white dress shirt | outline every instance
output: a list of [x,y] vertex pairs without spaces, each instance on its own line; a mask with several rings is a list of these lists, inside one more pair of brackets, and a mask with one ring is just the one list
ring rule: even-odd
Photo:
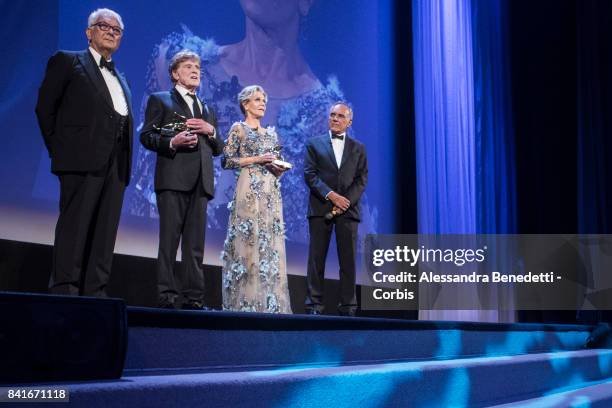
[[337,138],[332,138],[332,134],[331,131],[329,132],[336,162],[339,169],[341,164],[346,138],[346,133],[342,133],[337,136],[343,136],[343,139],[341,140]]
[[[187,104],[193,117],[195,115],[193,111],[193,99],[189,96],[192,92],[188,90],[184,87],[176,83],[175,88],[180,95],[181,95],[183,99]],[[196,93],[194,92],[201,113],[204,114],[203,106]],[[216,129],[213,128],[213,132],[212,135],[208,135],[208,137],[212,138],[216,136]],[[171,139],[170,141],[170,149],[175,150],[175,146],[173,144]]]
[[[340,134],[337,136],[343,136],[343,139],[341,140],[337,138],[332,138],[332,134],[329,130],[329,134],[336,162],[338,168],[340,168],[341,163],[346,139],[346,132]],[[325,194],[325,199],[329,201],[329,196],[333,190]]]
[[125,96],[122,89],[118,78],[114,75],[106,68],[100,68],[100,61],[102,57],[96,50],[89,46],[89,50],[92,54],[96,63],[96,64],[102,75],[110,93],[114,108],[116,112],[123,116],[128,116],[128,108]]
[[[182,86],[176,83],[175,87],[176,89],[183,98],[190,110],[193,118],[194,114],[195,115],[193,111],[193,99],[187,94],[193,93]],[[201,112],[203,113],[203,108],[202,104],[196,94],[196,99]]]

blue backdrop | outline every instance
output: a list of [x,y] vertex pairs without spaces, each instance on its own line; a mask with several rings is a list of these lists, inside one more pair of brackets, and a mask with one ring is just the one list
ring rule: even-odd
[[[3,37],[12,39],[3,46],[5,62],[0,68],[0,115],[5,135],[0,155],[0,182],[3,193],[0,203],[1,238],[51,244],[57,212],[58,182],[49,172],[50,164],[36,122],[34,111],[37,92],[48,57],[58,49],[84,49],[87,45],[84,32],[88,14],[97,7],[108,7],[120,13],[126,26],[121,48],[114,56],[117,66],[127,77],[133,93],[134,109],[140,122],[141,105],[149,92],[155,91],[153,71],[160,46],[172,39],[175,46],[200,46],[209,40],[221,47],[240,42],[246,36],[244,8],[253,1],[202,1],[197,3],[175,0],[121,2],[112,0],[103,3],[87,0],[59,0],[38,3],[35,7],[25,2],[0,2],[3,12],[1,28]],[[341,0],[314,1],[299,23],[298,40],[303,59],[320,82],[321,94],[306,104],[304,95],[295,95],[291,110],[279,102],[281,112],[268,118],[269,125],[276,125],[285,144],[293,146],[295,160],[299,161],[300,148],[307,139],[318,134],[325,124],[326,109],[330,101],[340,98],[352,102],[355,113],[352,135],[366,144],[369,162],[370,176],[365,203],[366,216],[360,232],[394,232],[393,195],[393,157],[391,68],[393,64],[390,47],[393,29],[391,23],[392,1],[354,0],[349,7]],[[127,191],[116,248],[117,252],[155,257],[157,250],[157,218],[144,188],[148,174],[143,169],[148,159],[135,140],[134,171],[136,180]],[[285,218],[288,223],[293,220],[295,228],[288,228],[288,260],[291,273],[305,274],[306,243],[303,197],[305,189],[300,173],[284,179]],[[211,223],[207,237],[205,262],[217,264],[227,222],[225,203],[221,198],[209,211]],[[278,10],[278,2],[261,0],[255,3],[272,17]],[[337,269],[333,258],[330,265],[332,274]],[[228,180],[228,175],[218,170],[219,177]],[[204,99],[214,96],[201,89]]]

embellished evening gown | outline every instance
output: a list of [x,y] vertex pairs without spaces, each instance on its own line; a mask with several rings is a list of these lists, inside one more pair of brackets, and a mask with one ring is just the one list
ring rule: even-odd
[[262,165],[254,164],[240,168],[238,158],[256,156],[274,152],[278,144],[278,137],[273,127],[266,128],[264,134],[248,127],[244,122],[232,124],[224,149],[223,167],[227,169],[239,169],[234,197],[228,206],[230,213],[227,235],[222,253],[223,283],[223,310],[275,313],[291,313],[286,271],[285,232],[282,208],[283,210],[279,179]]

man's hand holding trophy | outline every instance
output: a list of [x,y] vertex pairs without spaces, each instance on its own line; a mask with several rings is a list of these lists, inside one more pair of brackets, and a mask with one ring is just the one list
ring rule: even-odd
[[155,129],[159,131],[162,136],[171,137],[170,144],[170,149],[176,149],[181,147],[188,148],[195,148],[198,143],[198,136],[189,126],[188,121],[193,119],[188,119],[184,116],[174,112],[174,116],[173,121],[160,127],[155,127]]
[[332,220],[335,216],[340,215],[347,211],[351,204],[349,200],[345,197],[333,191],[328,194],[327,199],[332,202],[333,206],[332,210],[325,215],[325,220]]

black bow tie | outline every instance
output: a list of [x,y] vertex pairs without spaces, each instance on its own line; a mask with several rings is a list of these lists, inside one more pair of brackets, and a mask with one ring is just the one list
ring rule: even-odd
[[101,58],[100,59],[100,65],[99,63],[100,68],[105,68],[109,70],[114,76],[115,74],[115,66],[114,61],[106,61],[103,57]]
[[333,139],[337,139],[342,140],[344,139],[344,135],[342,134],[333,134],[332,132],[331,137]]

